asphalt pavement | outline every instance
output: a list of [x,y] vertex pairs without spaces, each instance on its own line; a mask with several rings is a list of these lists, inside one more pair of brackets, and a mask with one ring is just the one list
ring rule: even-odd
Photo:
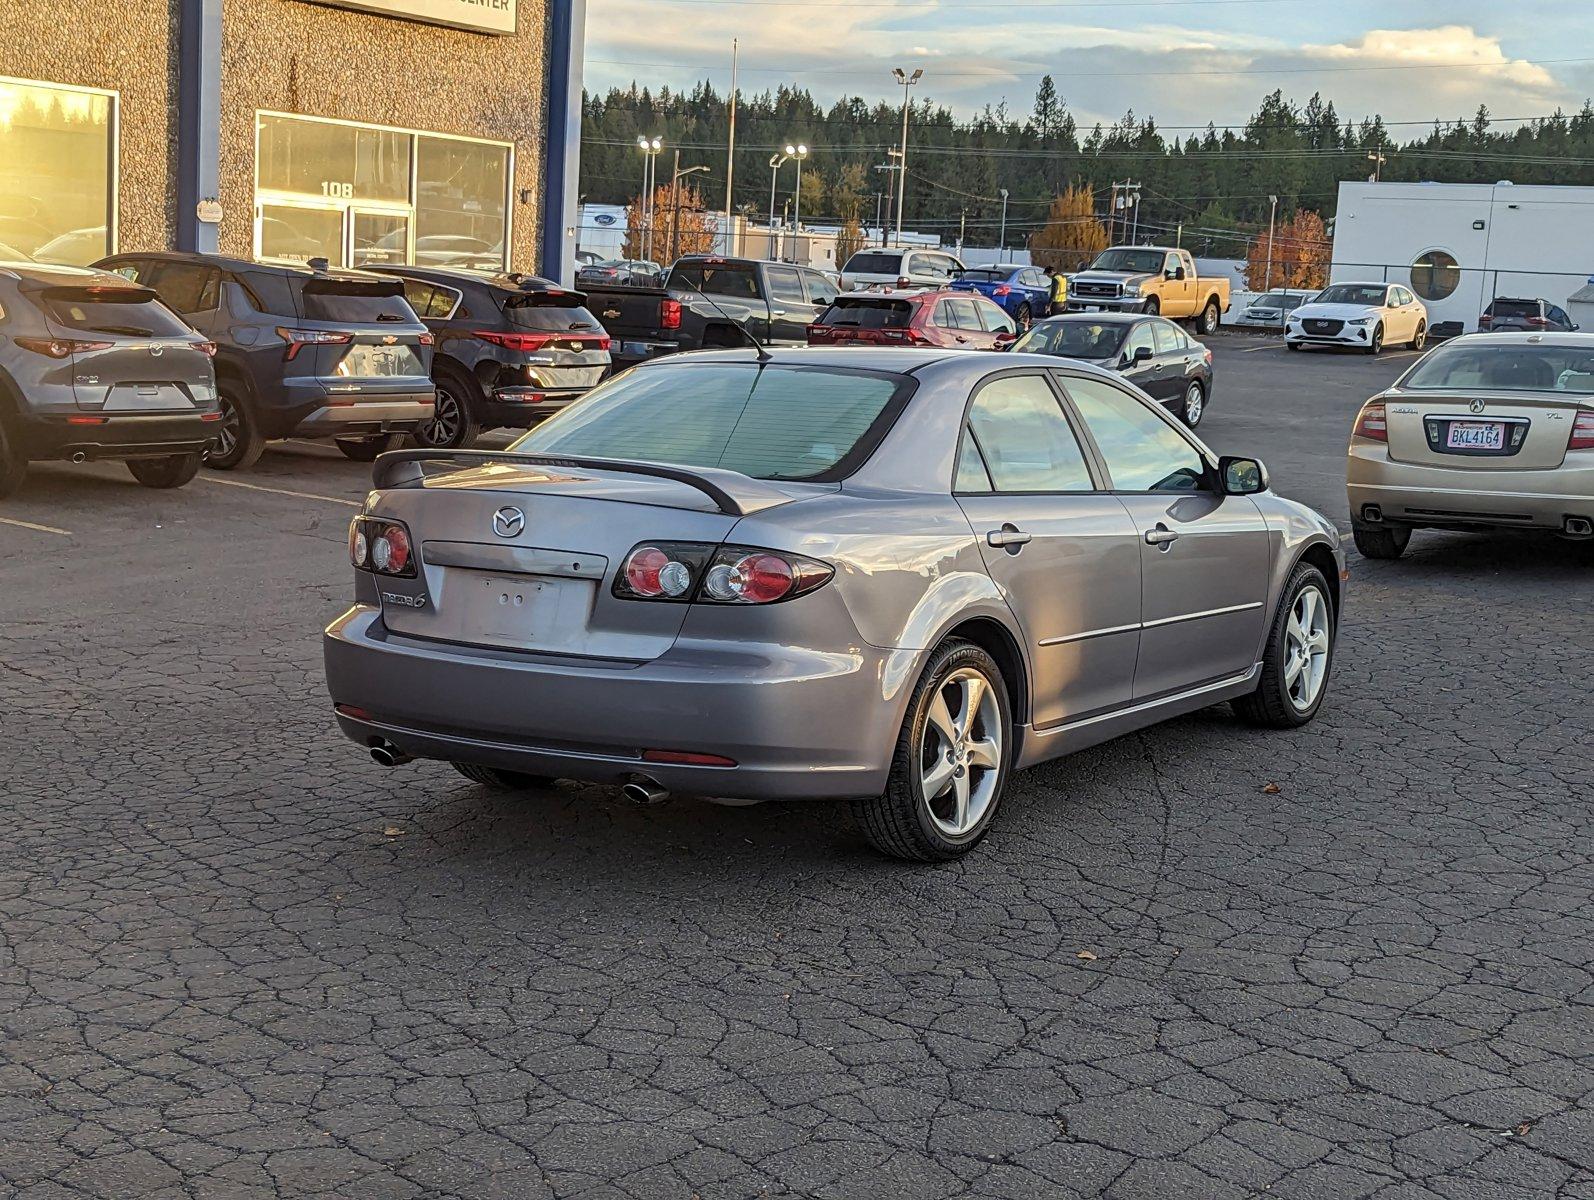
[[[257,469],[152,493],[114,465],[42,466],[0,513],[0,718],[7,853],[0,860],[0,1196],[47,1198],[729,1197],[1250,1197],[1499,1200],[1594,1197],[1594,745],[1588,730],[1594,645],[1594,546],[1498,535],[1418,534],[1400,562],[1353,562],[1328,705],[1306,730],[1264,733],[1214,708],[1019,775],[989,840],[958,864],[913,867],[869,853],[835,804],[630,807],[614,790],[569,784],[512,798],[487,793],[438,763],[382,770],[334,730],[321,678],[318,633],[350,594],[343,532],[370,476],[322,445],[272,447]],[[1344,521],[1343,453],[1355,407],[1411,360],[1286,352],[1264,338],[1215,338],[1218,385],[1201,432],[1220,451],[1261,456],[1278,488]]]

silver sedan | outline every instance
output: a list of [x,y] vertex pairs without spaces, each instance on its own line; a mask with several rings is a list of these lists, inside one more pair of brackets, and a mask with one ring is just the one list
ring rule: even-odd
[[349,533],[356,601],[324,634],[327,679],[340,728],[385,764],[440,758],[483,785],[515,789],[559,777],[619,783],[639,803],[681,793],[735,800],[807,797],[850,798],[867,838],[886,853],[919,860],[960,856],[989,831],[1011,772],[1192,710],[1227,701],[1246,719],[1282,729],[1307,723],[1324,703],[1345,563],[1332,523],[1271,491],[1260,462],[1216,456],[1140,391],[1106,371],[1059,358],[930,350],[808,350],[681,355],[618,376],[502,453],[405,451],[378,459],[373,489]]

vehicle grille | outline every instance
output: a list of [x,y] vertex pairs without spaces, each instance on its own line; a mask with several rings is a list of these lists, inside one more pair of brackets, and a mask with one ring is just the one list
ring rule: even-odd
[[1116,283],[1103,283],[1083,281],[1075,284],[1074,289],[1074,294],[1079,297],[1102,298],[1118,298],[1121,293],[1121,285]]
[[1313,318],[1304,319],[1302,323],[1306,332],[1315,334],[1332,335],[1337,334],[1342,330],[1344,322],[1340,320]]

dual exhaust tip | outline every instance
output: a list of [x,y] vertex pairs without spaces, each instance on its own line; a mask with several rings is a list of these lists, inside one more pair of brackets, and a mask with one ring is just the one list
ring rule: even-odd
[[[630,802],[640,807],[652,807],[663,803],[671,799],[671,793],[654,779],[644,775],[634,775],[621,787],[622,795]],[[370,753],[373,760],[380,765],[389,768],[400,766],[413,761],[413,757],[385,739],[376,739],[370,745]]]

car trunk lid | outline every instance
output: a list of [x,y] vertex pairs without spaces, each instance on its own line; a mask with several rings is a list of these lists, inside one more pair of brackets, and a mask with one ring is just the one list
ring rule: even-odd
[[298,297],[301,315],[297,328],[314,335],[343,335],[334,341],[308,341],[295,352],[290,344],[288,354],[299,361],[303,372],[326,380],[329,392],[356,398],[365,395],[378,399],[388,394],[429,390],[430,335],[407,304],[400,281],[381,279],[361,280],[332,277],[304,281]]
[[1441,394],[1409,391],[1387,395],[1385,402],[1390,459],[1414,464],[1488,470],[1554,469],[1564,460],[1579,402],[1588,407],[1590,396],[1570,392],[1563,397],[1547,393],[1454,391]]
[[160,303],[153,290],[129,286],[52,286],[43,292],[44,309],[51,333],[71,345],[74,399],[79,407],[104,412],[172,412],[203,407],[208,401],[214,370],[202,338]]
[[511,294],[503,301],[503,313],[509,329],[499,337],[500,346],[523,355],[526,386],[556,390],[583,390],[598,384],[609,365],[610,336],[584,306],[585,297],[579,293],[552,289]]

